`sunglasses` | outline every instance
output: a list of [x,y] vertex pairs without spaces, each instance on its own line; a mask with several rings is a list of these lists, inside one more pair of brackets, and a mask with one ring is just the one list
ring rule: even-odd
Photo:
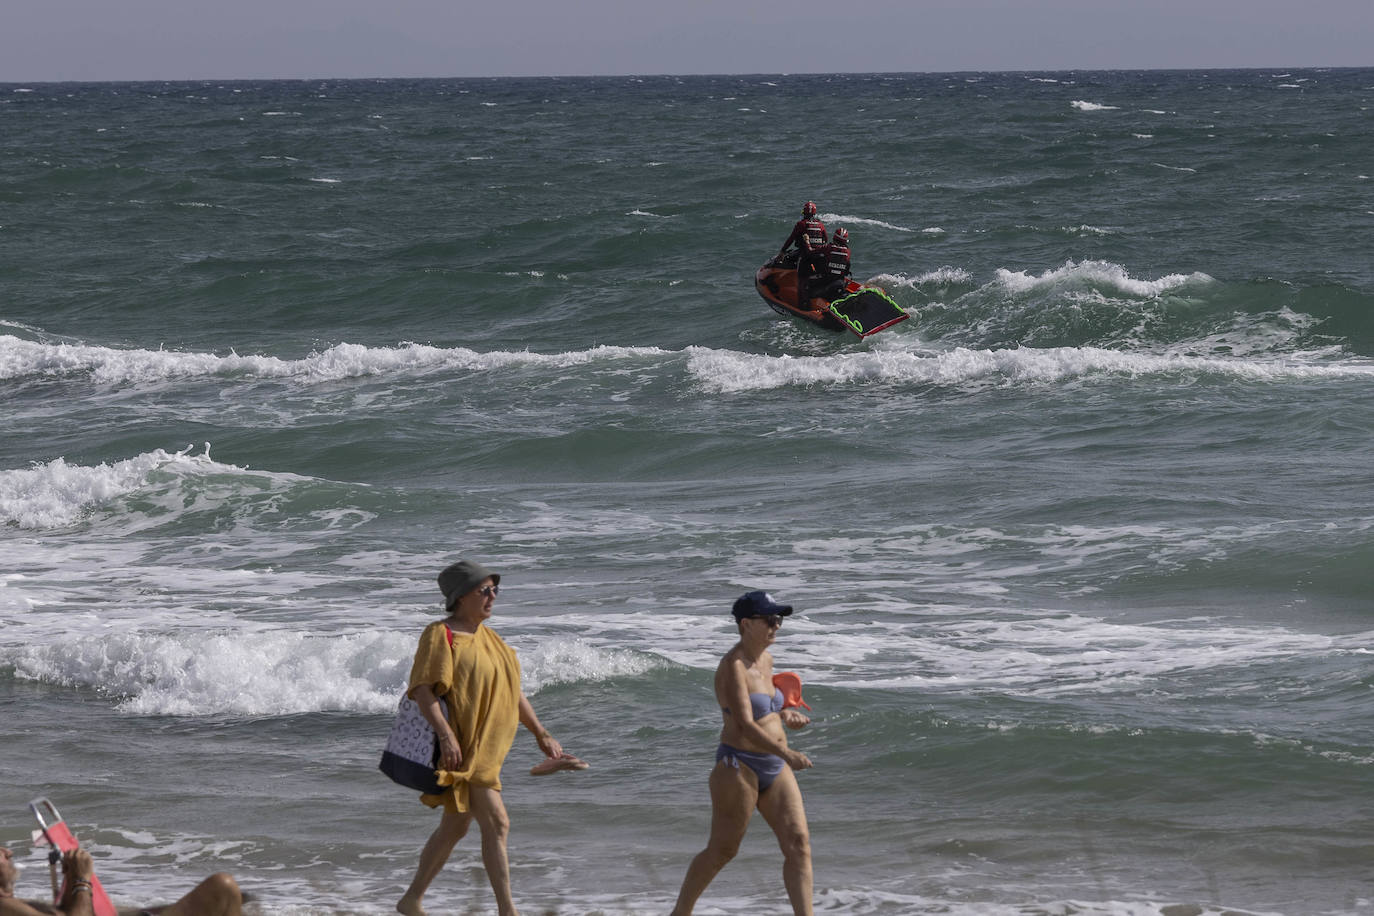
[[779,615],[759,615],[751,618],[765,623],[771,628],[778,628],[782,625],[783,617]]
[[498,585],[493,584],[478,589],[477,592],[485,597],[496,597],[499,593],[500,589]]

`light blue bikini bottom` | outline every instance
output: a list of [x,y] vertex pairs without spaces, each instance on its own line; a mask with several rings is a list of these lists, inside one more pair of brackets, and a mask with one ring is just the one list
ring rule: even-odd
[[716,762],[724,760],[731,766],[738,768],[741,762],[757,775],[760,794],[768,789],[786,764],[780,756],[769,753],[760,753],[741,750],[721,742],[716,753]]

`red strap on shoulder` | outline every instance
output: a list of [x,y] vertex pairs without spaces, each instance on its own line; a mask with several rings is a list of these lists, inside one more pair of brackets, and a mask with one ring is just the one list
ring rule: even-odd
[[452,630],[445,623],[445,630],[447,642],[450,647],[452,647],[454,638]]

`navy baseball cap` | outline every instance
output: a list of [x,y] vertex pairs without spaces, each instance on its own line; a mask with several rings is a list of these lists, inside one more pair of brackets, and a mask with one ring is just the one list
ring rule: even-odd
[[738,620],[772,615],[787,616],[793,614],[793,606],[776,603],[771,595],[764,590],[748,591],[734,602],[732,609],[733,616]]

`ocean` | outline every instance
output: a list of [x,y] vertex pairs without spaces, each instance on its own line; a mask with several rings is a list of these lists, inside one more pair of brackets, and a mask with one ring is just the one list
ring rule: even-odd
[[[791,739],[816,765],[799,776],[812,830],[818,912],[970,916],[1325,916],[1374,913],[1374,602],[1374,261],[1368,254],[1374,210],[1374,69],[57,84],[0,85],[0,840],[17,848],[29,897],[48,884],[26,802],[47,795],[95,855],[98,873],[119,904],[165,903],[217,869],[233,872],[261,915],[389,913],[437,817],[376,769],[421,629],[442,614],[436,572],[463,556],[504,574],[492,627],[519,652],[526,690],[545,724],[590,770],[532,778],[539,751],[522,730],[504,770],[515,897],[526,914],[665,914],[708,829],[707,784],[721,720],[710,686],[716,661],[734,642],[729,603],[755,587],[796,606],[773,647],[778,668],[801,674],[814,722]],[[751,286],[810,198],[829,227],[850,230],[856,277],[886,288],[912,319],[863,341],[774,315]],[[740,853],[701,899],[704,916],[786,912],[777,844],[757,817]],[[474,836],[465,839],[425,900],[432,914],[494,911]]]

